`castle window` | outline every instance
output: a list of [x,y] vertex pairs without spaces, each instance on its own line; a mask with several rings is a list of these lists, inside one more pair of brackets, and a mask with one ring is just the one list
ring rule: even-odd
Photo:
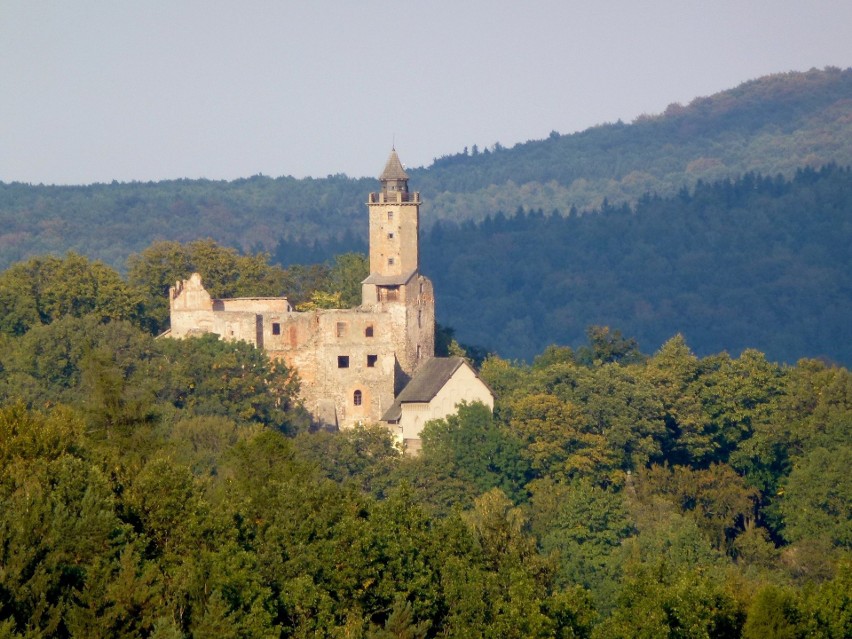
[[419,360],[421,359],[421,346],[419,343],[416,348],[416,359]]
[[394,259],[393,257],[389,257],[388,260],[388,265],[394,265],[395,260]]
[[418,317],[417,315],[418,328],[422,328],[422,310],[418,309]]
[[367,357],[367,367],[375,367],[375,365],[377,361],[377,355],[373,354],[368,354]]
[[394,239],[394,234],[393,232],[389,232],[387,235],[387,238],[390,239]]
[[338,364],[338,368],[349,368],[349,356],[341,355],[337,357]]
[[359,390],[355,390],[353,396],[353,404],[356,406],[361,406],[363,397],[361,391]]
[[365,337],[373,337],[374,335],[374,329],[373,325],[368,325],[365,329]]
[[338,338],[344,337],[346,333],[347,324],[344,322],[337,322],[336,327],[336,334]]
[[393,219],[393,211],[388,211],[387,213],[387,217],[388,221],[392,221]]
[[276,322],[272,323],[272,334],[275,335],[279,335],[281,334],[281,330],[280,323]]

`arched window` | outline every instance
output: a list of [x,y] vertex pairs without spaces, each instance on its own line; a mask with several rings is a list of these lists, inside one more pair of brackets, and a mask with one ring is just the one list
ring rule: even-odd
[[360,406],[362,403],[362,393],[359,389],[354,391],[353,400],[353,404],[356,406]]

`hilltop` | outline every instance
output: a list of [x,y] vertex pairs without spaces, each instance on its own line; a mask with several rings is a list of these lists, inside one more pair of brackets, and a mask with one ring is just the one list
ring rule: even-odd
[[[633,123],[604,124],[570,136],[552,133],[548,139],[523,143],[510,148],[473,149],[435,160],[430,167],[410,170],[413,185],[424,194],[424,227],[438,220],[480,220],[498,212],[511,213],[520,208],[568,212],[638,200],[645,193],[668,195],[699,182],[737,176],[749,171],[789,177],[800,167],[817,167],[827,163],[852,164],[852,69],[826,69],[766,76],[709,97],[696,98],[688,106],[670,105],[662,114],[637,118]],[[375,180],[341,175],[303,179],[257,176],[232,181],[178,180],[150,183],[119,183],[64,187],[0,182],[0,268],[32,255],[74,250],[123,269],[127,256],[162,238],[185,241],[205,236],[244,250],[273,250],[280,240],[342,240],[366,236],[363,195],[374,188]]]

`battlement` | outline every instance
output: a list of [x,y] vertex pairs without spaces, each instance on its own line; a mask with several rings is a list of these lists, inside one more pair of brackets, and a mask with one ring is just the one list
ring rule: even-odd
[[421,204],[420,192],[389,191],[391,192],[374,192],[369,194],[368,204]]

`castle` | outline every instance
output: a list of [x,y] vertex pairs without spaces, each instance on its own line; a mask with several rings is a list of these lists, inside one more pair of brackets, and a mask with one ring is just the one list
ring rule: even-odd
[[482,401],[493,408],[493,395],[462,358],[435,358],[435,309],[432,282],[419,273],[419,247],[420,193],[408,191],[408,176],[394,149],[380,177],[381,191],[368,194],[370,274],[362,283],[362,304],[356,308],[295,311],[286,297],[213,299],[204,288],[198,273],[170,288],[171,338],[211,332],[226,340],[243,340],[265,350],[271,358],[283,360],[299,374],[301,399],[317,424],[347,428],[359,423],[386,423],[393,433],[415,451],[419,446],[419,432],[425,422],[452,413],[458,401]]

